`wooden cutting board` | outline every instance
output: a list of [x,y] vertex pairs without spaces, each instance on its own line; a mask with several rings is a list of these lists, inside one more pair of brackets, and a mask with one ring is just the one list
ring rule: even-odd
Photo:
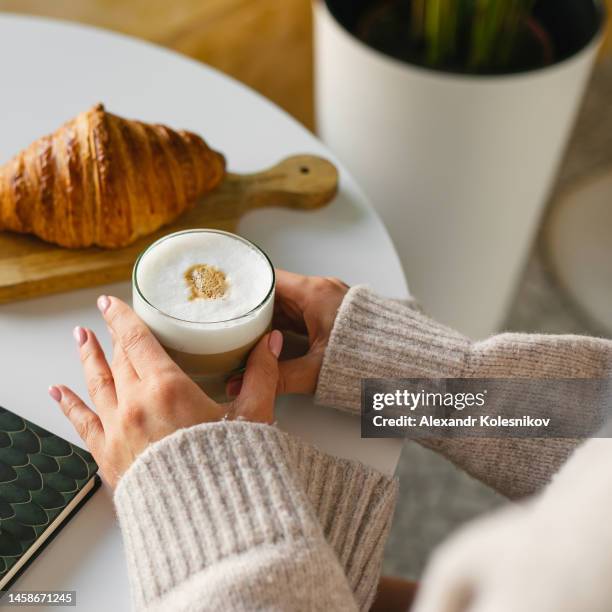
[[150,244],[162,236],[183,229],[205,227],[235,231],[239,220],[247,211],[263,207],[274,206],[304,210],[320,208],[332,200],[337,191],[338,181],[337,169],[331,162],[315,156],[297,155],[286,159],[270,169],[258,173],[241,175],[229,173],[220,187],[200,201],[194,209],[184,214],[175,222],[123,249],[107,250],[97,248],[70,250],[46,243],[34,237],[0,231],[0,303],[8,302],[129,279],[137,256]]

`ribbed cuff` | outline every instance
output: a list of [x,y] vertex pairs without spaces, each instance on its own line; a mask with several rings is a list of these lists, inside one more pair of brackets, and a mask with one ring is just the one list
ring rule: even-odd
[[271,426],[236,423],[218,423],[198,426],[180,431],[149,447],[136,461],[120,481],[115,494],[115,502],[124,539],[128,563],[132,570],[133,594],[136,608],[142,608],[203,569],[226,558],[257,547],[307,539],[319,535],[318,526],[304,495],[291,473],[285,458],[288,453],[286,438]]
[[398,494],[398,481],[358,462],[335,458],[311,446],[296,441],[291,447],[296,470],[327,540],[337,556],[361,610],[369,610],[374,600],[381,572],[385,546],[391,525]]
[[356,286],[349,290],[339,310],[325,355],[316,392],[316,402],[356,413],[360,411],[361,380],[365,378],[460,377],[464,370],[470,345],[469,339],[451,329],[432,320],[415,308],[413,303],[382,298],[364,286]]
[[149,447],[121,479],[115,494],[115,502],[124,539],[135,607],[139,609],[163,599],[164,595],[200,571],[242,552],[264,547],[295,544],[297,551],[323,540],[321,530],[340,561],[361,610],[369,609],[379,578],[383,551],[397,495],[397,482],[358,463],[334,458],[270,426],[235,421],[202,425],[180,431]]

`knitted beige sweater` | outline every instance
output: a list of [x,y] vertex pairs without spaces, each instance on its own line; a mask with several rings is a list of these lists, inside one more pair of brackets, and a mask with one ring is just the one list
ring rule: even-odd
[[[145,450],[121,480],[114,496],[124,540],[135,608],[153,610],[365,610],[371,606],[379,576],[383,549],[396,497],[396,482],[357,463],[333,458],[269,426],[239,422],[225,422],[184,429]],[[361,286],[351,289],[340,308],[319,380],[317,401],[357,413],[359,406],[361,377],[459,376],[464,377],[597,377],[606,374],[612,361],[612,342],[568,336],[529,336],[505,334],[477,344],[427,318],[409,304],[380,298]],[[512,497],[527,494],[544,485],[575,445],[575,440],[433,440],[428,443],[474,475]]]
[[[318,383],[317,402],[359,414],[360,408],[361,378],[457,377],[462,378],[592,378],[609,377],[612,370],[612,340],[570,335],[501,334],[476,343],[425,316],[410,303],[382,298],[364,287],[355,287],[349,291],[338,313]],[[579,440],[529,439],[444,438],[418,441],[444,455],[472,475],[508,497],[516,498],[531,494],[546,484],[575,447]]]

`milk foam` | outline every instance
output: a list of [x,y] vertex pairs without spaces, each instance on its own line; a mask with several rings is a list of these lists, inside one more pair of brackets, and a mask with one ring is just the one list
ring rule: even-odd
[[[274,282],[272,267],[263,253],[253,245],[232,234],[210,230],[176,233],[159,241],[145,252],[138,263],[135,276],[139,291],[134,288],[134,306],[136,311],[163,343],[170,348],[198,354],[208,354],[232,350],[251,341],[266,331],[272,315],[273,295],[260,309]],[[191,268],[202,264],[212,266],[225,274],[226,288],[223,296],[213,299],[201,298],[191,299],[191,289],[184,275]]]

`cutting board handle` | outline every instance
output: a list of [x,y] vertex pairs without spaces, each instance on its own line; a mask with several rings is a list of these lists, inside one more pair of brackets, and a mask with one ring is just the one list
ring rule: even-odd
[[335,197],[338,189],[338,171],[332,163],[320,157],[311,155],[297,155],[285,159],[276,165],[266,170],[251,174],[228,174],[223,186],[224,196],[229,197],[240,203],[244,210],[259,208],[267,206],[282,206],[294,209],[310,210],[322,207]]

